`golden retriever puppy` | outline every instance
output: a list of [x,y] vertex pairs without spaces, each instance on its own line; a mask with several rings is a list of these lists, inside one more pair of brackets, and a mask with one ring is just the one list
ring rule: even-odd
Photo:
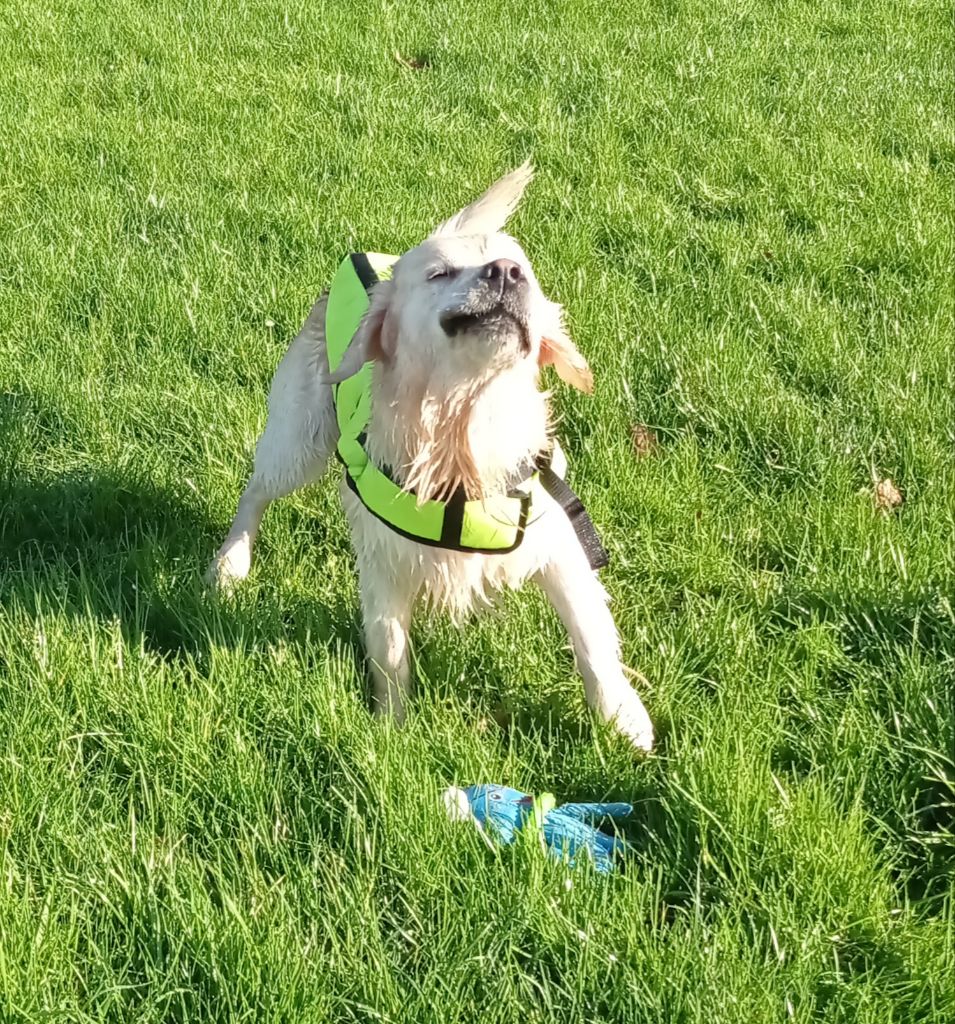
[[[436,228],[429,237],[339,301],[335,283],[318,301],[278,367],[271,386],[267,424],[257,446],[253,471],[229,532],[209,571],[224,588],[248,575],[254,538],[269,503],[319,478],[335,450],[346,466],[341,493],[357,559],[365,637],[376,711],[403,717],[410,690],[408,634],[415,603],[422,598],[458,617],[489,601],[495,591],[531,580],[543,589],[570,634],[589,705],[640,749],[650,750],[654,735],[647,711],[625,677],[608,600],[566,501],[560,501],[564,460],[552,437],[547,397],[539,388],[540,368],[551,363],[561,379],[587,392],[592,388],[591,370],[562,327],[561,307],[544,296],[524,251],[502,229],[532,177],[528,164],[501,179],[476,201]],[[343,388],[361,379],[364,390],[352,395],[343,420]],[[337,339],[333,358],[330,333],[352,318],[345,344]]]

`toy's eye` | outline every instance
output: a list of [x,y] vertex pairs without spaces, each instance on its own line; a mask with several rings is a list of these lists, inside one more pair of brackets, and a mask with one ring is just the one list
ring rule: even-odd
[[435,268],[429,272],[427,280],[432,281],[440,279],[450,279],[457,275],[457,270],[454,268],[443,266]]
[[493,793],[491,794],[490,795],[490,799],[499,801],[501,799],[501,795],[498,793]]

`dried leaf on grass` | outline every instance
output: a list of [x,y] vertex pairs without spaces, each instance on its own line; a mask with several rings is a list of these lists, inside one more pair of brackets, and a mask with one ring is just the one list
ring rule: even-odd
[[889,515],[903,504],[903,496],[890,478],[880,478],[877,473],[873,472],[873,482],[872,497],[875,509],[885,515]]
[[653,453],[658,445],[658,441],[655,432],[645,425],[637,423],[631,427],[631,439],[634,453],[637,458],[643,458]]

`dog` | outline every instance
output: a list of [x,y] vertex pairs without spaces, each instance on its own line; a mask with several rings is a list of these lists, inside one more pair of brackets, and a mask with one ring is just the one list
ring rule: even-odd
[[[592,389],[592,373],[564,327],[561,306],[545,297],[522,247],[503,230],[534,173],[528,163],[510,173],[397,260],[390,274],[360,293],[367,306],[341,356],[331,361],[327,336],[330,295],[323,292],[278,366],[271,385],[266,426],[256,446],[254,467],[226,538],[210,566],[209,576],[225,590],[249,574],[252,549],[264,512],[271,502],[319,479],[344,436],[335,394],[358,374],[369,374],[370,410],[356,447],[379,480],[417,508],[446,510],[455,494],[479,512],[497,500],[525,502],[535,466],[551,452],[553,470],[561,477],[567,464],[554,442],[547,393],[540,389],[541,368],[551,365],[561,380],[589,394]],[[530,579],[542,588],[570,635],[589,706],[641,751],[651,750],[654,732],[647,711],[626,677],[608,597],[562,503],[537,485],[527,521],[513,528],[503,549],[483,550],[442,545],[395,527],[360,491],[347,468],[340,488],[357,562],[366,651],[372,678],[373,711],[403,720],[411,690],[409,630],[415,605],[420,598],[460,619],[491,600],[501,588],[517,588]]]

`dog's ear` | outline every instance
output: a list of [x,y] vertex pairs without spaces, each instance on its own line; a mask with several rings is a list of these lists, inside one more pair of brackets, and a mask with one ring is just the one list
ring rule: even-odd
[[540,366],[553,365],[557,374],[562,380],[587,394],[593,392],[593,375],[585,358],[576,347],[564,326],[561,306],[551,302],[552,318],[542,337],[540,345],[539,362]]
[[458,235],[492,234],[502,229],[518,205],[525,189],[532,179],[534,171],[528,160],[523,165],[501,178],[476,200],[433,230],[431,237]]
[[391,280],[383,280],[375,285],[371,295],[370,305],[334,372],[329,372],[325,377],[325,382],[331,384],[339,383],[357,373],[368,361],[389,362],[395,353],[396,332],[388,314],[393,290]]

